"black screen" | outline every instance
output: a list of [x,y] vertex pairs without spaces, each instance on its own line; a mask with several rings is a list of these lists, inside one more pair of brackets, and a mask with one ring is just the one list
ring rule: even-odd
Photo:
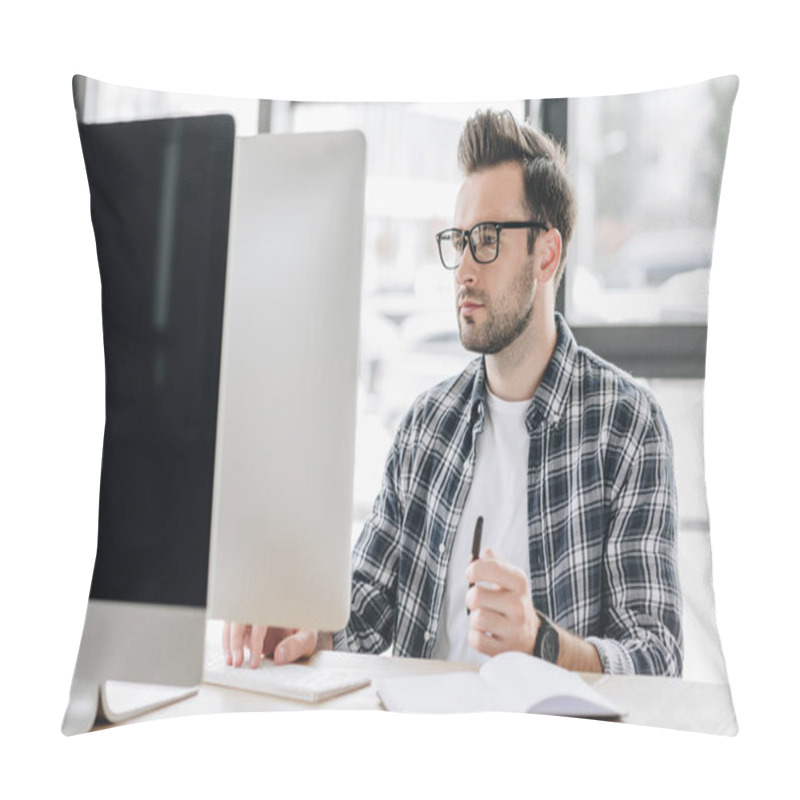
[[234,136],[234,123],[228,115],[89,125],[78,123],[91,195],[91,208],[101,279],[106,385],[106,417],[101,472],[97,555],[89,598],[204,607],[206,602],[216,428]]

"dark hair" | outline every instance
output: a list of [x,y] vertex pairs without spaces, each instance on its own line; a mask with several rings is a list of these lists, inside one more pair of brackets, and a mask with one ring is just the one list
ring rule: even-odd
[[[466,175],[507,162],[520,163],[523,168],[525,203],[532,219],[540,219],[559,230],[563,244],[561,258],[555,278],[555,288],[560,284],[566,261],[567,248],[573,232],[576,214],[576,204],[573,190],[567,175],[566,151],[553,139],[526,122],[518,123],[510,111],[481,110],[467,120],[459,141],[458,150],[458,164]],[[529,252],[532,252],[535,235],[533,230],[529,237]]]

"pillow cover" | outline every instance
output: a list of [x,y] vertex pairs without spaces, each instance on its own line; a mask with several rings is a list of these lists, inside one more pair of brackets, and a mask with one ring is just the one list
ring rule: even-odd
[[[132,255],[152,252],[142,233],[142,208],[147,208],[148,226],[164,224],[159,203],[173,202],[186,211],[187,236],[213,264],[201,293],[193,279],[168,285],[193,312],[186,330],[202,330],[214,341],[188,339],[180,358],[201,360],[210,373],[191,387],[181,381],[172,389],[190,414],[203,415],[203,453],[183,452],[179,467],[168,468],[151,430],[135,428],[148,458],[133,448],[103,457],[98,554],[90,599],[152,602],[154,577],[145,543],[156,523],[189,514],[193,525],[181,528],[190,540],[174,544],[173,565],[192,552],[192,574],[203,577],[190,600],[177,596],[160,601],[201,611],[205,606],[214,428],[219,370],[219,343],[222,321],[234,122],[236,137],[353,128],[364,132],[369,160],[365,222],[360,391],[353,520],[354,542],[370,513],[397,426],[419,393],[463,369],[473,357],[461,348],[453,318],[452,274],[441,268],[434,233],[452,225],[452,209],[461,180],[455,155],[462,124],[477,105],[292,103],[183,96],[118,87],[79,77],[75,81],[75,100],[87,165],[103,290],[107,380],[106,443],[110,442],[121,414],[113,376],[122,374],[143,386],[129,346],[114,351],[114,332],[125,328],[125,313],[159,319],[168,289],[156,267],[149,291],[127,267]],[[672,438],[677,492],[677,558],[682,598],[683,678],[615,678],[602,686],[633,722],[732,734],[737,730],[715,618],[702,448],[702,409],[709,272],[728,131],[738,80],[727,76],[692,86],[611,97],[521,101],[509,107],[517,118],[528,117],[565,146],[578,202],[578,220],[556,304],[578,342],[627,372],[657,398]],[[143,165],[168,157],[176,137],[206,144],[187,169],[174,169],[156,186]],[[167,665],[187,649],[179,632],[165,622],[162,633],[177,643],[147,678],[151,684],[181,683]],[[627,686],[674,698],[669,716],[632,703]],[[82,651],[115,647],[106,627],[90,628],[87,620]],[[187,703],[201,703],[210,690],[205,684],[194,698],[147,715],[146,719],[180,713]],[[146,129],[159,149],[142,160],[142,136],[127,138],[132,125]],[[121,291],[122,323],[107,318],[106,297]],[[374,707],[374,687],[351,697],[352,707]],[[125,491],[102,491],[116,464]],[[220,621],[208,621],[208,650],[218,648]],[[167,364],[164,354],[147,380],[160,387]],[[123,134],[101,147],[94,134],[112,134],[115,124]],[[159,578],[168,586],[176,568],[164,560]],[[204,484],[191,483],[184,464],[202,471]],[[319,654],[322,666],[339,667],[338,654]],[[272,707],[254,694],[251,708]],[[167,416],[163,431],[183,424]],[[709,710],[701,724],[694,710],[699,706]],[[154,263],[167,263],[171,255],[159,251]],[[119,521],[108,534],[104,519]],[[149,308],[142,298],[162,297]],[[159,348],[151,339],[140,347]],[[185,625],[197,626],[197,613]]]

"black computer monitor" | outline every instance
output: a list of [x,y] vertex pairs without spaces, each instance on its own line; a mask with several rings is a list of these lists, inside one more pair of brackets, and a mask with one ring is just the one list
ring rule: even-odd
[[101,469],[97,549],[85,624],[64,727],[67,733],[92,727],[101,683],[108,679],[191,686],[200,681],[204,638],[211,513],[235,124],[229,114],[101,124],[78,124],[91,197],[91,209],[101,281],[106,384],[106,416]]

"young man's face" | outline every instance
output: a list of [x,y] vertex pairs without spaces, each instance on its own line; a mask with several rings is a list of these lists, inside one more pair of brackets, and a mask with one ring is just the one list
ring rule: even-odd
[[[534,279],[533,258],[527,248],[529,229],[503,229],[500,234],[500,244],[498,258],[487,265],[475,262],[469,247],[465,248],[461,263],[455,272],[457,313],[461,342],[468,351],[489,354],[498,353],[510,345],[527,327],[532,317],[536,283]],[[529,214],[524,206],[524,189],[522,166],[516,163],[505,163],[470,175],[463,183],[457,198],[454,225],[466,231],[479,222],[529,222]]]

